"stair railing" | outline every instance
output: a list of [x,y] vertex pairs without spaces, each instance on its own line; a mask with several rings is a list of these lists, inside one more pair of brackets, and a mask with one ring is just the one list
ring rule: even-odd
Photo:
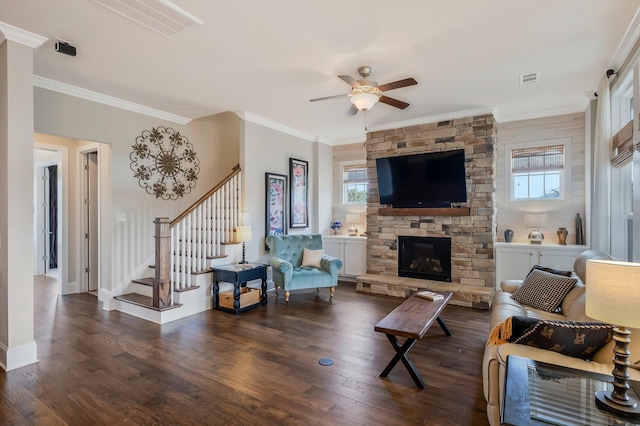
[[[222,248],[224,243],[233,241],[233,230],[240,222],[240,215],[241,169],[237,164],[231,173],[219,183],[168,224],[170,231],[170,244],[165,244],[164,253],[156,253],[156,277],[154,281],[154,295],[157,280],[159,286],[164,282],[172,282],[171,295],[174,291],[182,291],[192,287],[192,275],[208,272],[210,267],[211,259],[223,256]],[[168,268],[159,268],[162,263],[159,258],[169,259]],[[168,270],[169,277],[163,277],[158,273],[162,269]],[[159,302],[162,306],[162,296]],[[157,217],[156,222],[162,219]],[[167,296],[172,300],[172,295]]]

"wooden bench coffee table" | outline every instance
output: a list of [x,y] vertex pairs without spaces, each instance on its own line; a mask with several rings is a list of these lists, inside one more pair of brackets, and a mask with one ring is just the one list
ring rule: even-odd
[[[398,362],[402,361],[414,381],[419,388],[425,388],[424,383],[407,354],[416,342],[424,336],[435,320],[447,336],[451,336],[451,334],[439,316],[452,296],[452,292],[439,292],[445,297],[441,300],[431,301],[414,295],[410,297],[375,325],[375,331],[384,333],[396,351],[395,355],[379,376],[385,379]],[[397,336],[405,337],[406,341],[402,344],[399,343]]]

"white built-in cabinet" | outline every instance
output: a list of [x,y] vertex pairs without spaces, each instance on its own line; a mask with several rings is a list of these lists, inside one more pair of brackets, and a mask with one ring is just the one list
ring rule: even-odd
[[573,270],[573,265],[575,260],[579,254],[588,249],[588,247],[583,245],[539,245],[523,243],[516,243],[494,242],[496,271],[496,288],[500,290],[500,284],[503,280],[514,279],[524,279],[530,270],[535,265],[540,265],[556,269],[565,270]]
[[366,274],[367,270],[366,266],[367,262],[367,238],[355,236],[323,236],[324,246],[324,252],[329,255],[343,260],[343,268],[339,271],[339,275],[343,277],[352,278]]

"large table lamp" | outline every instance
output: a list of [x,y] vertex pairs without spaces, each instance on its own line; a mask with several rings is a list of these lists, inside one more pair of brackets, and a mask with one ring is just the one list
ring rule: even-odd
[[637,399],[628,395],[629,386],[628,379],[629,356],[630,330],[626,327],[640,328],[640,312],[638,305],[640,298],[640,263],[635,263],[604,260],[588,260],[586,270],[588,284],[586,288],[586,313],[589,317],[615,325],[613,338],[615,342],[612,374],[613,391],[598,391],[595,396],[597,405],[603,409],[625,417],[640,418],[640,404]]
[[252,236],[251,233],[251,226],[245,226],[236,226],[235,231],[235,238],[236,242],[242,242],[242,260],[238,263],[243,264],[249,263],[245,259],[245,243],[251,241]]

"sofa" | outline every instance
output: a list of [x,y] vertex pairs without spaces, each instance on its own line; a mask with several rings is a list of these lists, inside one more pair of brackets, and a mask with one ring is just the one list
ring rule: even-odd
[[314,288],[318,289],[328,287],[330,291],[330,300],[333,296],[335,287],[338,281],[338,271],[344,266],[340,259],[324,254],[323,249],[323,239],[321,234],[295,234],[291,235],[271,235],[266,238],[266,243],[270,250],[269,263],[272,267],[273,279],[277,295],[278,287],[284,288],[285,302],[289,302],[291,290]]
[[[482,368],[483,380],[483,391],[487,406],[487,415],[490,425],[495,426],[500,425],[500,416],[503,396],[506,361],[509,354],[547,363],[601,374],[610,375],[613,369],[613,348],[615,343],[613,339],[589,356],[587,360],[546,349],[520,344],[504,342],[495,343],[496,331],[503,331],[503,324],[509,323],[508,317],[517,317],[523,320],[553,320],[561,322],[598,323],[585,314],[586,287],[588,283],[586,272],[586,264],[588,260],[608,260],[613,258],[605,254],[594,250],[589,250],[580,254],[575,261],[571,277],[578,280],[562,300],[559,311],[549,312],[522,304],[511,298],[523,284],[523,280],[506,280],[501,283],[501,289],[495,293],[492,305],[490,325],[491,335],[484,352]],[[631,329],[630,360],[633,365],[640,358],[640,330]],[[630,368],[629,373],[632,380],[640,380],[640,372]]]

